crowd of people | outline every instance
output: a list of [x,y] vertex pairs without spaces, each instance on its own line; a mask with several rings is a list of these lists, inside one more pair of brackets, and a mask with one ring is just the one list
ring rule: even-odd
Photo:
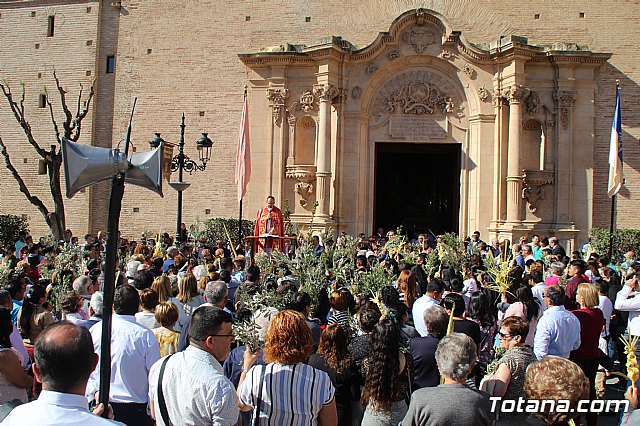
[[[394,253],[384,244],[395,236],[379,232],[356,240],[349,275],[366,274],[383,265],[387,281],[378,294],[361,294],[328,270],[320,292],[313,295],[285,265],[270,275],[251,262],[253,247],[249,244],[231,248],[222,241],[175,244],[167,233],[155,241],[118,239],[124,260],[116,281],[111,330],[111,377],[109,407],[98,403],[104,284],[104,234],[87,235],[81,244],[68,231],[66,245],[78,247],[84,274],[66,277],[71,287],[62,294],[52,291],[65,282],[60,271],[48,283],[40,277],[48,262],[42,251],[57,250],[24,234],[3,249],[2,263],[9,272],[0,295],[0,416],[7,425],[39,424],[220,425],[250,424],[391,425],[561,425],[582,420],[575,413],[547,408],[538,412],[515,412],[492,406],[492,398],[566,400],[574,410],[581,400],[603,399],[606,381],[616,369],[625,374],[627,361],[621,336],[640,336],[640,266],[633,252],[626,253],[623,263],[615,264],[605,256],[573,252],[568,256],[556,237],[522,237],[517,244],[483,242],[477,232],[464,241],[469,260],[459,271],[443,266],[435,273],[425,268],[425,258],[439,247],[436,239],[421,235]],[[508,289],[496,292],[487,262],[497,264],[509,258]],[[330,252],[334,243],[315,237],[290,255],[294,259],[306,250],[318,258]],[[626,394],[632,409],[620,414],[623,424],[640,424],[636,384],[632,384]],[[256,340],[236,338],[238,324],[254,324],[257,331]],[[273,293],[278,306],[249,303],[253,295]],[[586,425],[597,425],[598,413],[586,413]],[[404,249],[415,252],[411,263]]]

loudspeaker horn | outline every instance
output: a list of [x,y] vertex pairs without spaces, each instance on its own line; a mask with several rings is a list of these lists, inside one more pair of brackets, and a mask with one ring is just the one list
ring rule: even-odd
[[131,168],[125,174],[125,182],[129,183],[149,189],[157,193],[163,198],[162,185],[162,172],[163,150],[163,143],[154,150],[142,153],[136,153],[132,155],[130,160]]
[[68,198],[73,197],[78,191],[95,183],[101,181],[106,180],[120,173],[125,172],[129,169],[129,164],[124,157],[124,154],[117,151],[106,148],[97,147],[75,143],[62,137],[62,145],[63,161],[66,185],[67,190],[66,194]]
[[63,161],[68,198],[72,197],[80,190],[95,183],[112,178],[120,173],[125,173],[125,181],[129,183],[147,188],[163,196],[161,179],[162,169],[162,145],[149,152],[131,155],[131,161],[127,161],[124,154],[116,150],[79,144],[62,137],[62,145]]

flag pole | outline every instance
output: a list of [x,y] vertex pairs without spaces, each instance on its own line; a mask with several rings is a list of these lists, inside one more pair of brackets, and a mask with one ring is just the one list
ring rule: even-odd
[[615,212],[616,202],[616,195],[613,195],[611,201],[611,213],[610,224],[609,245],[608,256],[611,261],[612,262],[613,262],[613,258],[612,257],[613,253],[614,231]]
[[[616,197],[618,192],[624,181],[622,174],[623,161],[622,160],[622,153],[620,105],[620,87],[619,80],[616,78],[616,105],[612,127],[612,143],[609,156],[610,169],[609,186],[608,191],[612,192],[611,199],[611,211],[608,258],[614,263],[613,255],[614,229],[616,206]],[[612,168],[612,157],[615,155],[616,161],[615,173],[618,179],[613,181],[614,185],[612,187]],[[613,144],[617,141],[617,147]]]
[[[243,205],[243,197],[240,197],[239,204],[239,209],[238,230],[238,244],[242,244],[243,246],[242,235],[242,227]],[[243,109],[244,107],[244,103],[246,103],[247,99],[247,94],[248,88],[246,84],[245,84],[244,88],[243,103]]]

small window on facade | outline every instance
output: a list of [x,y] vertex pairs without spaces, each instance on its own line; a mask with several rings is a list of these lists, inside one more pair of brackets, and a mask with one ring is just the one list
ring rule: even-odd
[[111,55],[107,57],[107,60],[106,73],[110,74],[115,72],[115,56]]
[[53,37],[54,35],[55,20],[55,16],[54,15],[50,15],[49,17],[48,15],[48,25],[47,36],[49,37]]
[[46,95],[47,94],[40,94],[39,97],[39,108],[46,108],[47,105],[46,100],[47,102]]

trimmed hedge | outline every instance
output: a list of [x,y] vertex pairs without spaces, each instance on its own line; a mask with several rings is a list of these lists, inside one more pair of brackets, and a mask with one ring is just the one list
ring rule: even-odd
[[0,215],[0,243],[5,245],[9,243],[14,243],[17,241],[19,232],[22,231],[28,232],[29,225],[26,219],[21,216],[8,214],[4,215]]
[[[613,254],[616,256],[621,255],[631,250],[640,253],[640,229],[622,229],[614,228]],[[592,228],[589,233],[592,249],[592,250],[600,255],[608,255],[610,232],[609,228]]]

